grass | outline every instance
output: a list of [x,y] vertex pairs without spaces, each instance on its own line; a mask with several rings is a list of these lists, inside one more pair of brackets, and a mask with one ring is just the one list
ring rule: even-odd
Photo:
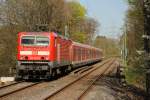
[[145,77],[145,70],[143,68],[139,67],[131,67],[127,66],[124,73],[125,73],[126,80],[128,84],[131,84],[143,89],[145,89],[145,82],[146,84]]

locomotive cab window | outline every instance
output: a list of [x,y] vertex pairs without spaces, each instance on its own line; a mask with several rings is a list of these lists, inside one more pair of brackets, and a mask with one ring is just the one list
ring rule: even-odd
[[21,44],[23,45],[27,45],[31,46],[29,45],[33,46],[31,45],[38,46],[48,46],[49,44],[49,38],[45,36],[46,37],[42,36],[23,36],[21,39]]
[[23,36],[21,40],[21,44],[24,45],[34,45],[35,41],[35,37],[33,36]]
[[37,36],[36,39],[36,45],[41,46],[48,46],[49,44],[49,38],[47,37],[43,37]]

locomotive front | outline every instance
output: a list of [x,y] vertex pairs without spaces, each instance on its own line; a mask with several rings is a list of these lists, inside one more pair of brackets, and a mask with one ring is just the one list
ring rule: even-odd
[[16,79],[43,79],[49,77],[49,73],[50,67],[49,67],[51,63],[50,62],[50,42],[51,38],[50,33],[36,33],[26,32],[22,32],[18,34],[18,52],[17,56],[18,62],[16,70],[17,69]]

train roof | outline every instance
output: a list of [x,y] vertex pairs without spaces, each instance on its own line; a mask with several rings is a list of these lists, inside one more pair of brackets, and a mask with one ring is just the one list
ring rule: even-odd
[[89,48],[101,51],[103,50],[92,46],[80,43],[72,41],[72,44],[76,46],[84,47],[85,48]]
[[40,35],[38,34],[47,35],[51,33],[52,32],[19,32],[19,34],[24,35]]
[[89,45],[88,45],[77,42],[75,42],[72,40],[64,36],[58,34],[54,32],[19,32],[20,35],[41,35],[39,34],[46,35],[50,35],[48,34],[53,33],[53,35],[57,36],[55,37],[60,37],[64,39],[72,41],[72,45],[81,46],[79,47],[89,48],[101,51],[103,50]]

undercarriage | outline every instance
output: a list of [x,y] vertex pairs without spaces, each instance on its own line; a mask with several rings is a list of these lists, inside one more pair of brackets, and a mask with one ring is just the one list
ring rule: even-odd
[[16,69],[17,73],[16,76],[16,80],[21,80],[36,79],[50,79],[51,77],[51,72],[52,74],[51,69],[52,71],[51,67],[51,63],[47,62],[35,61],[37,62],[33,61],[28,62],[26,61],[19,61]]

